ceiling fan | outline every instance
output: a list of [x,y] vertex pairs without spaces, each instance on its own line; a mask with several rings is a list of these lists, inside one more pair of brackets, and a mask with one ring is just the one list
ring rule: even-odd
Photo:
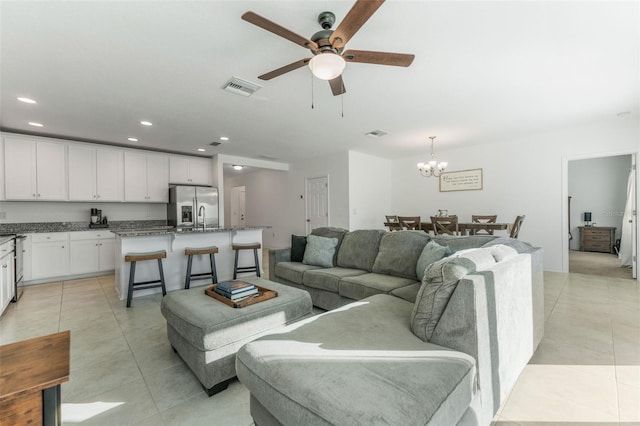
[[345,66],[345,62],[355,62],[408,67],[416,56],[409,54],[356,50],[344,50],[345,46],[350,39],[377,10],[385,0],[357,0],[335,31],[330,29],[335,22],[335,15],[331,12],[322,12],[318,17],[318,22],[323,29],[317,32],[308,39],[250,11],[243,14],[242,19],[310,50],[314,57],[302,59],[259,76],[260,80],[269,80],[307,65],[311,68],[313,75],[320,79],[328,80],[334,96],[342,94],[346,92],[341,74]]

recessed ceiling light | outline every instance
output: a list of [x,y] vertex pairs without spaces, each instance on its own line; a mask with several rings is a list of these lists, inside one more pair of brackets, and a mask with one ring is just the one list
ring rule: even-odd
[[152,123],[150,121],[142,120],[144,121],[140,121],[140,125],[141,124],[145,126],[152,126]]
[[36,122],[28,122],[29,125],[37,127],[43,127],[43,124]]
[[619,118],[622,118],[630,115],[630,112],[628,111],[622,111],[624,112],[620,112],[615,115]]
[[241,165],[234,165],[232,166],[234,170],[242,170],[243,168],[243,166]]
[[229,139],[229,137],[223,136],[219,138],[219,140],[224,141],[228,141]]
[[205,152],[206,150],[203,148],[198,148],[197,151],[201,152]]
[[129,141],[134,142],[138,142],[138,139],[133,137],[129,137],[128,140]]
[[30,98],[24,97],[18,97],[17,99],[22,102],[30,104],[35,104],[38,103],[34,100]]

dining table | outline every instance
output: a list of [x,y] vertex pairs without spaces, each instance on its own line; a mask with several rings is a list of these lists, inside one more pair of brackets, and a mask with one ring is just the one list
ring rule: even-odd
[[[473,235],[475,231],[480,230],[490,230],[495,231],[504,230],[508,230],[511,223],[487,223],[465,222],[458,222],[458,229],[461,235]],[[421,229],[425,232],[429,233],[434,231],[433,224],[430,222],[421,222]]]

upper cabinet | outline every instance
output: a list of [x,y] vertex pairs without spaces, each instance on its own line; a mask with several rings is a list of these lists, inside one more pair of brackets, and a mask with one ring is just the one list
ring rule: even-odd
[[68,152],[69,194],[69,201],[91,201],[114,202],[123,200],[123,155],[121,150],[94,147],[82,144],[69,144]]
[[170,156],[170,175],[169,182],[173,184],[204,185],[211,185],[211,176],[212,172],[211,167],[211,160],[204,158],[200,158],[180,156]]
[[33,140],[25,138],[4,137],[5,188],[5,199],[10,200],[32,200],[43,201],[66,200],[66,144],[41,140]]
[[126,151],[124,154],[124,165],[125,201],[134,202],[157,202],[168,203],[169,168],[169,157],[166,155],[155,154],[142,152]]

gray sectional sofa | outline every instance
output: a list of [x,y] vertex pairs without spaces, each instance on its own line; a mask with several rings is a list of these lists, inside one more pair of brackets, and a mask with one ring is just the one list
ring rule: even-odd
[[[488,425],[512,388],[542,338],[544,318],[542,268],[542,250],[520,241],[490,236],[431,238],[425,233],[413,231],[386,232],[377,230],[348,231],[332,228],[315,229],[313,234],[340,239],[331,268],[290,261],[288,249],[270,251],[270,279],[310,291],[314,305],[332,310],[284,328],[243,346],[236,356],[236,374],[251,393],[251,413],[258,426],[282,424],[326,425],[330,424],[451,425]],[[443,259],[424,266],[426,247],[431,239],[448,249]]]

